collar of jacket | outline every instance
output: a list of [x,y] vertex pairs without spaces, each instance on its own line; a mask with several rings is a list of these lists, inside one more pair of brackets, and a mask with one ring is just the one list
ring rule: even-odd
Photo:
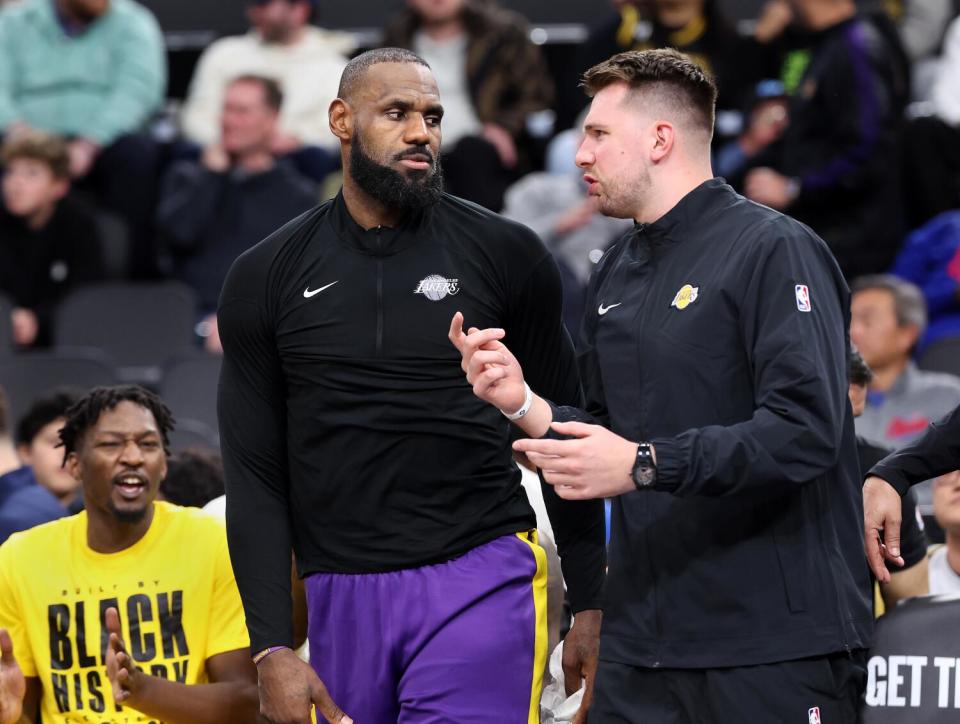
[[407,248],[416,242],[419,236],[426,228],[433,210],[433,204],[425,209],[408,213],[396,227],[381,226],[365,229],[358,224],[349,213],[341,190],[334,199],[331,210],[331,222],[335,232],[342,242],[355,251],[372,256],[390,256]]
[[657,245],[683,241],[689,228],[702,226],[703,217],[723,203],[730,203],[736,195],[732,188],[721,178],[714,178],[704,182],[689,192],[673,207],[656,221],[647,224],[635,223],[634,228],[635,235],[646,239],[651,243]]

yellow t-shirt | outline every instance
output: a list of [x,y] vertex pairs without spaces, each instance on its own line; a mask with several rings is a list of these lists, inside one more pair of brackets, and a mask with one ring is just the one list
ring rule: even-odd
[[124,642],[136,665],[147,673],[190,684],[207,682],[205,661],[217,654],[250,647],[242,606],[230,562],[223,522],[201,511],[158,502],[147,534],[130,548],[116,554],[99,554],[86,545],[87,516],[85,512],[12,535],[0,548],[0,626],[10,630],[16,658],[26,677],[38,677],[43,691],[41,707],[43,723],[76,722],[151,722],[150,718],[128,707],[115,706],[103,654],[108,638],[102,623],[104,609],[113,606],[119,610]]

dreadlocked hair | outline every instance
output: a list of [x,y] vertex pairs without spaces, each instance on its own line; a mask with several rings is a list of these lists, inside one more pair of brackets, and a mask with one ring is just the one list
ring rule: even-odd
[[146,409],[151,412],[157,424],[162,440],[165,453],[169,454],[169,433],[173,430],[175,421],[169,409],[158,395],[138,385],[122,385],[117,386],[93,388],[66,411],[64,424],[58,433],[64,449],[64,458],[77,451],[80,442],[89,429],[94,426],[104,412],[113,410],[122,402],[129,401]]

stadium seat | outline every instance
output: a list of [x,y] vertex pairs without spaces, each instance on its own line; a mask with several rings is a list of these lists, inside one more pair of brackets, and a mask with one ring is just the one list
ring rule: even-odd
[[189,353],[194,348],[195,298],[191,289],[177,282],[139,283],[108,282],[84,287],[69,294],[57,309],[54,337],[55,347],[92,347],[102,350],[116,361],[119,381],[156,385],[161,378],[163,365],[168,359]]
[[35,399],[57,388],[69,387],[83,391],[93,387],[114,384],[116,380],[115,370],[112,360],[97,350],[87,349],[25,352],[0,360],[0,382],[9,400],[12,420],[16,421],[26,412]]
[[216,409],[217,388],[221,364],[221,356],[206,354],[196,354],[173,360],[165,366],[159,393],[178,421],[182,419],[189,419],[201,422],[208,426],[215,434],[219,430]]
[[219,452],[219,437],[216,431],[204,422],[187,418],[177,418],[174,429],[170,436],[170,443],[171,453],[179,453],[189,449],[201,449],[210,451]]
[[12,302],[6,297],[0,294],[0,360],[7,358],[14,352],[14,346],[11,321]]
[[931,344],[925,349],[918,362],[919,367],[925,370],[950,373],[960,377],[960,337],[950,337],[938,341]]

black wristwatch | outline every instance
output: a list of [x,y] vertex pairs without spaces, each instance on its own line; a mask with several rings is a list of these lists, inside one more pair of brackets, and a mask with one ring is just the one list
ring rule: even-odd
[[639,443],[636,458],[632,471],[632,478],[638,490],[644,490],[649,489],[656,483],[657,473],[656,465],[653,459],[652,449],[650,443]]

